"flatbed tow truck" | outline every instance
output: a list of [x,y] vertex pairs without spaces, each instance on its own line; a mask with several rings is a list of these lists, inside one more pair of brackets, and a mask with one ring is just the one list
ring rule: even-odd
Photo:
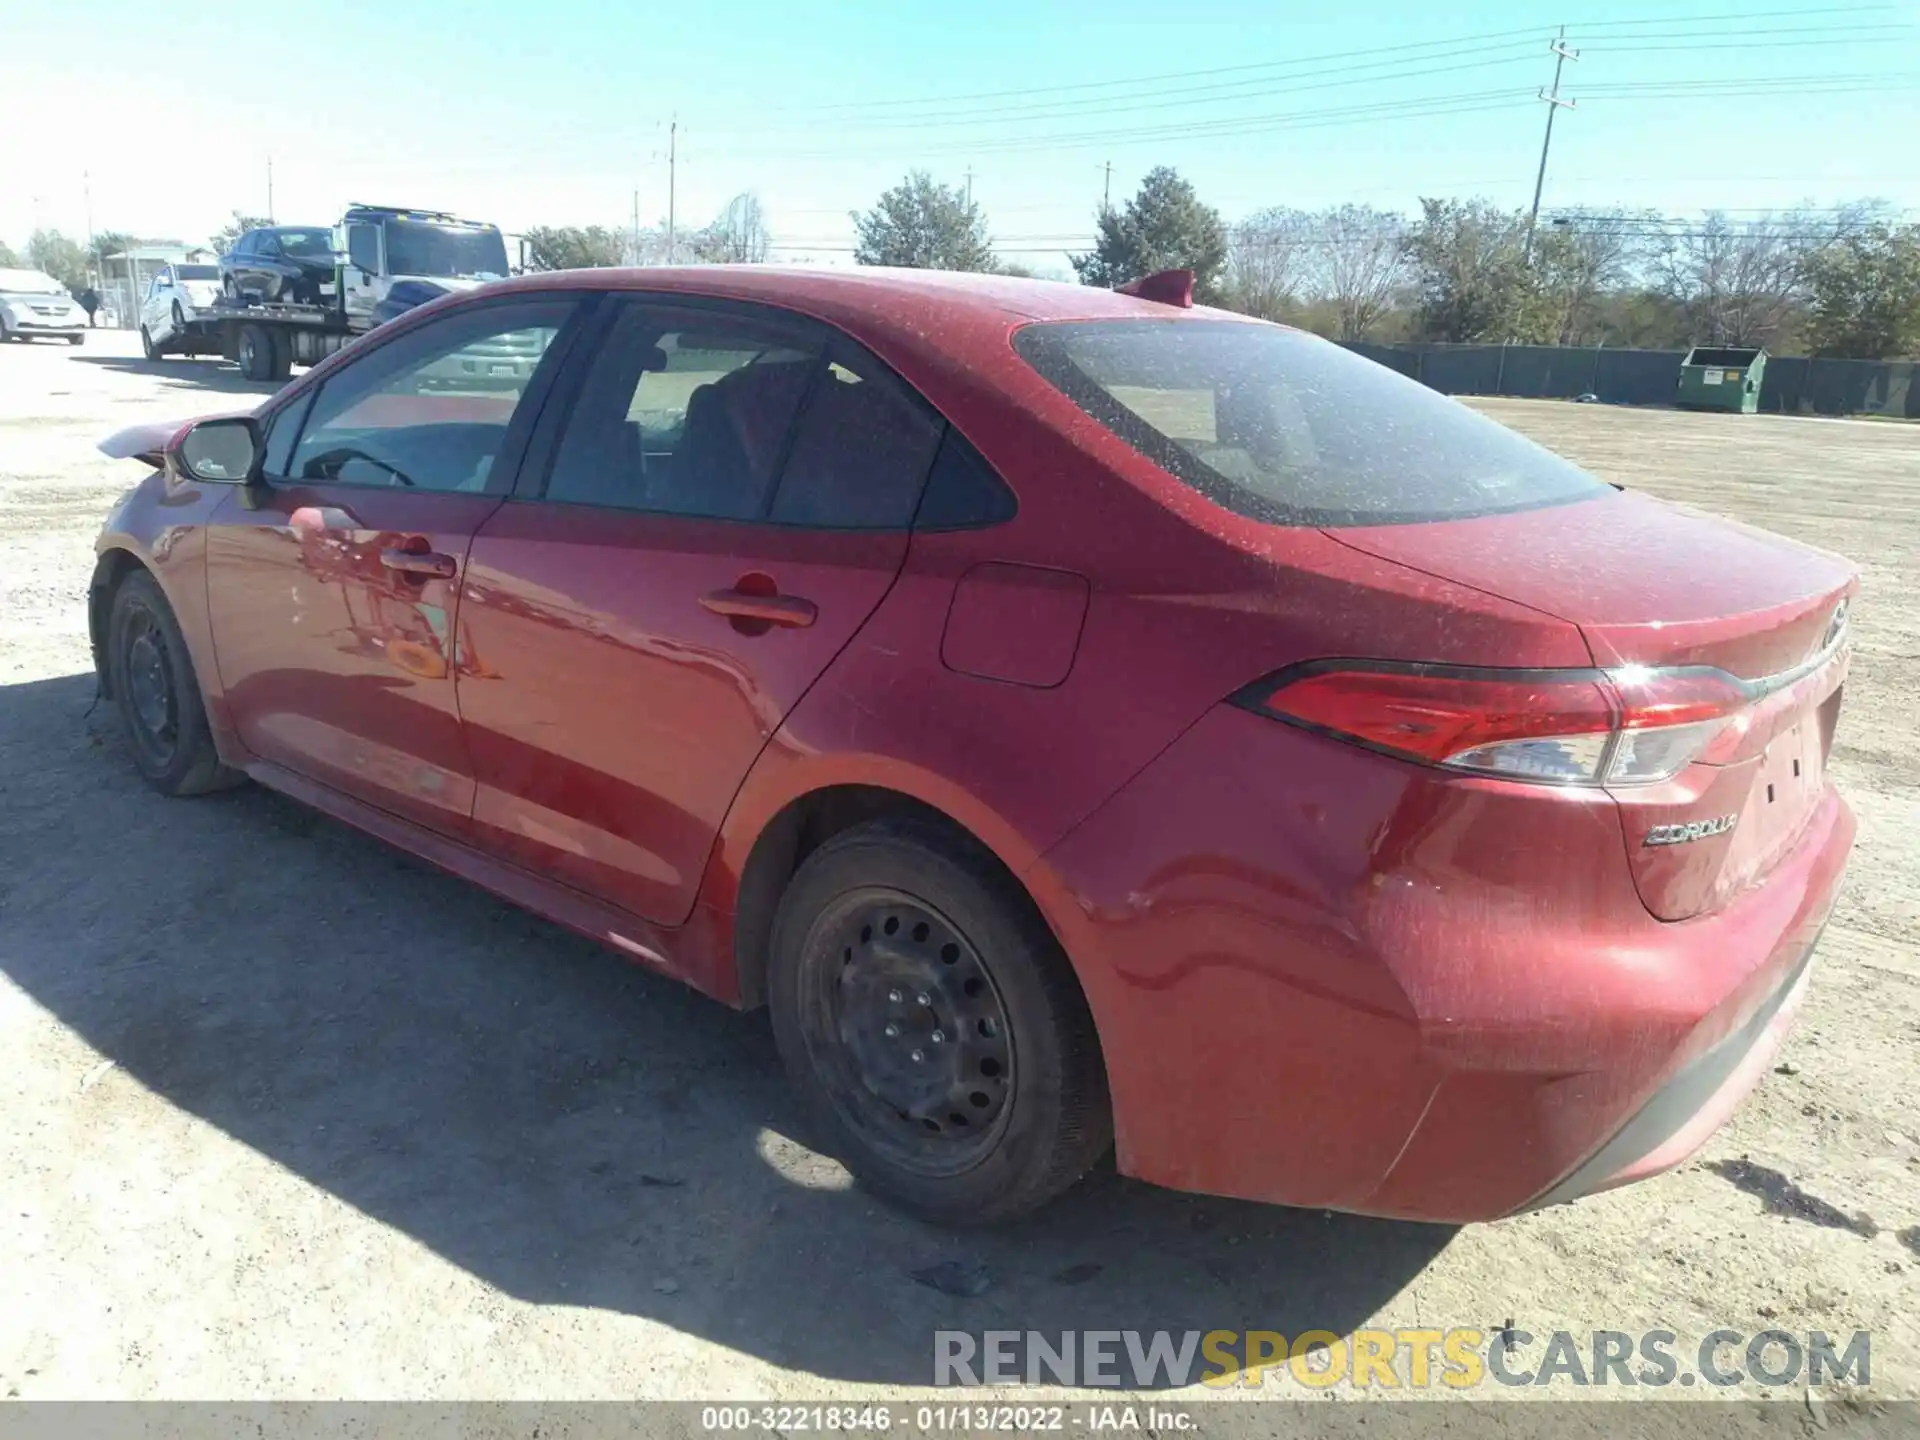
[[319,304],[265,302],[228,295],[187,315],[179,330],[170,325],[144,341],[149,360],[171,355],[219,355],[236,363],[247,380],[285,381],[294,365],[316,364],[388,318],[405,295],[411,303],[508,274],[504,243],[497,227],[436,212],[401,207],[357,205],[349,206],[336,230],[339,262]]
[[[181,331],[147,343],[149,356],[217,354],[236,363],[247,380],[285,381],[294,364],[311,365],[338,350],[371,327],[371,322],[355,326],[338,299],[327,305],[244,302],[223,297],[211,306],[196,310]],[[335,296],[342,290],[336,271]]]

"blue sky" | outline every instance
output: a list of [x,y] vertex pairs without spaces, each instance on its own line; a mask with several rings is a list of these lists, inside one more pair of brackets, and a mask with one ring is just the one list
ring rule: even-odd
[[1872,195],[1920,210],[1920,3],[1820,9],[1801,0],[1675,0],[1549,12],[1520,0],[1277,5],[1271,0],[1107,0],[1103,3],[751,0],[669,7],[632,0],[328,0],[322,5],[160,7],[91,0],[83,27],[66,6],[7,1],[0,56],[0,237],[18,246],[37,223],[85,233],[90,192],[93,226],[200,241],[235,209],[264,210],[270,155],[276,219],[329,222],[348,201],[418,204],[524,226],[629,222],[636,188],[645,222],[666,216],[668,121],[679,119],[677,211],[683,227],[703,223],[739,190],[760,195],[784,258],[847,259],[848,215],[913,166],[973,187],[1003,250],[1049,269],[1089,236],[1108,161],[1117,202],[1153,164],[1175,165],[1231,220],[1263,206],[1358,202],[1410,210],[1421,194],[1481,194],[1517,207],[1531,199],[1556,24],[1582,53],[1565,78],[1545,205],[1743,211]]

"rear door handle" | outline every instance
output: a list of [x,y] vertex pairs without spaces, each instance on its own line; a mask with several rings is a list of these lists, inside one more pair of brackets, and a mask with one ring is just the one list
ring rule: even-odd
[[417,552],[391,546],[381,551],[381,563],[387,568],[404,574],[426,578],[452,579],[457,573],[457,562],[453,556],[431,551]]
[[815,622],[819,610],[813,602],[795,596],[750,594],[734,589],[712,591],[701,597],[700,604],[713,613],[737,620],[754,620],[789,628],[807,628]]

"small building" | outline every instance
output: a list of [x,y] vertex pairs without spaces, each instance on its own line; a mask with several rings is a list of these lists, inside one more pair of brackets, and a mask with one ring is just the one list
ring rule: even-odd
[[216,252],[209,246],[187,246],[160,242],[137,244],[101,258],[100,292],[105,303],[114,313],[112,323],[121,328],[137,328],[140,303],[157,272],[167,265],[183,263],[210,263],[217,258]]

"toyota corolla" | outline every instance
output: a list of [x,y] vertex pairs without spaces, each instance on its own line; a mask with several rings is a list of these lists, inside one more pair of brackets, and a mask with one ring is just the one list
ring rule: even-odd
[[97,666],[141,775],[169,796],[258,781],[428,859],[735,1007],[763,1007],[817,1134],[868,1187],[934,1219],[980,1223],[1031,1211],[1114,1148],[1122,1172],[1183,1189],[1391,1216],[1471,1222],[1571,1198],[1672,1167],[1712,1133],[1770,1062],[1801,999],[1854,832],[1826,771],[1848,662],[1853,567],[1839,558],[1605,484],[1462,405],[1308,334],[1193,305],[1183,271],[1109,291],[976,275],[743,268],[542,274],[430,303],[378,329],[245,415],[122,432],[102,448],[153,465],[101,534],[89,606]]

